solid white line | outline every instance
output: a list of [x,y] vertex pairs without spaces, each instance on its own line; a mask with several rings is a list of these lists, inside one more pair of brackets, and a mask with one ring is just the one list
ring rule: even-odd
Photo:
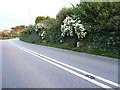
[[49,62],[49,63],[54,65],[66,71],[68,71],[68,72],[73,74],[77,76],[86,80],[99,86],[103,88],[111,88],[113,87],[108,86],[97,81],[89,78],[74,71],[60,65],[51,61],[44,58],[33,53],[29,51],[22,48],[19,49],[25,50],[24,51],[29,53],[47,62]]
[[[119,84],[109,80],[103,78],[94,74],[87,72],[83,70],[69,65],[64,63],[51,58],[44,55],[38,53],[30,50],[22,47],[22,48],[34,53],[41,56],[51,60],[52,61],[56,62],[67,67],[75,70],[83,73],[86,74],[90,75],[98,79],[110,84],[116,86],[116,87],[120,87],[120,85]],[[17,47],[19,47],[18,45]],[[20,46],[20,48],[21,48],[21,47]]]

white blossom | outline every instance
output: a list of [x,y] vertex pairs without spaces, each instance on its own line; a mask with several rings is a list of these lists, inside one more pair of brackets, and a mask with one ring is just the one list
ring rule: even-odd
[[78,20],[78,23],[81,23],[81,20]]
[[44,37],[45,33],[45,32],[44,30],[41,34],[41,37]]
[[[75,32],[75,34],[79,37],[78,38],[82,37],[80,38],[84,38],[86,36],[87,32],[85,32],[85,28],[84,27],[82,23],[81,25],[81,20],[76,20],[78,19],[74,20],[73,21],[72,17],[68,16],[64,19],[63,23],[65,24],[61,25],[61,32],[62,32],[61,36],[65,37],[65,35],[69,36],[73,36]],[[74,32],[74,33],[73,34],[73,32]]]
[[64,33],[61,33],[61,36],[64,37],[65,36]]
[[60,40],[61,44],[63,41],[64,40]]
[[37,32],[38,30],[36,27],[35,31]]
[[39,33],[39,36],[41,36],[41,33]]

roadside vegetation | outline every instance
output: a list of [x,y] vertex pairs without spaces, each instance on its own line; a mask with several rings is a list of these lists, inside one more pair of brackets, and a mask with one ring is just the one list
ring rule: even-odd
[[11,37],[9,37],[9,33],[6,31],[0,31],[0,40],[11,39]]
[[21,31],[25,29],[26,28],[28,27],[24,25],[19,25],[21,26],[12,27],[11,30],[6,30],[0,31],[0,40],[12,39],[18,37],[20,32]]
[[56,18],[52,18],[48,16],[47,17],[43,16],[40,16],[36,17],[35,24],[36,25],[29,25],[28,28],[27,28],[22,31],[21,32],[19,36],[20,40],[31,43],[42,45],[55,47],[60,48],[67,49],[80,52],[93,54],[98,55],[106,56],[116,58],[120,58],[120,53],[119,55],[120,47],[120,29],[119,31],[120,25],[120,12],[119,8],[120,6],[120,2],[84,2],[73,5],[71,6],[73,7],[67,8],[65,7],[60,10],[56,16]]

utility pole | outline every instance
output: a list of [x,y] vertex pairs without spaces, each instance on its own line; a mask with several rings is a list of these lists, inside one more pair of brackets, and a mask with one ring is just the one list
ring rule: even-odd
[[29,24],[31,25],[32,24],[31,21],[31,13],[29,8]]

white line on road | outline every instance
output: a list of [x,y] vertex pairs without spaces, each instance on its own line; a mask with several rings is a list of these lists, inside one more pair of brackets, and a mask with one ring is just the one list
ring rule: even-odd
[[118,87],[119,84],[118,84],[114,82],[103,78],[97,75],[90,73],[78,68],[72,66],[59,61],[52,58],[46,56],[38,53],[25,48],[22,49],[25,49],[38,55],[50,60],[60,64],[67,67],[80,72],[85,74],[90,75],[98,79],[110,84],[114,86]]
[[[103,88],[113,88],[109,86],[108,86],[97,81],[84,76],[85,75],[82,75],[74,71],[72,71],[75,70],[81,72],[85,74],[91,75],[92,76],[98,79],[108,83],[110,84],[118,87],[118,84],[109,80],[103,78],[99,76],[93,74],[85,71],[77,68],[64,63],[51,58],[44,55],[38,53],[25,48],[17,46],[17,45],[14,46],[19,47],[17,48],[21,49],[39,58],[52,64],[62,69],[64,69],[64,70],[69,72],[77,76],[89,81]],[[72,70],[68,69],[69,68],[71,68]],[[65,67],[62,67],[64,66],[67,66]],[[68,68],[66,68],[66,67],[68,67]],[[64,65],[62,66],[61,65],[62,65]]]

